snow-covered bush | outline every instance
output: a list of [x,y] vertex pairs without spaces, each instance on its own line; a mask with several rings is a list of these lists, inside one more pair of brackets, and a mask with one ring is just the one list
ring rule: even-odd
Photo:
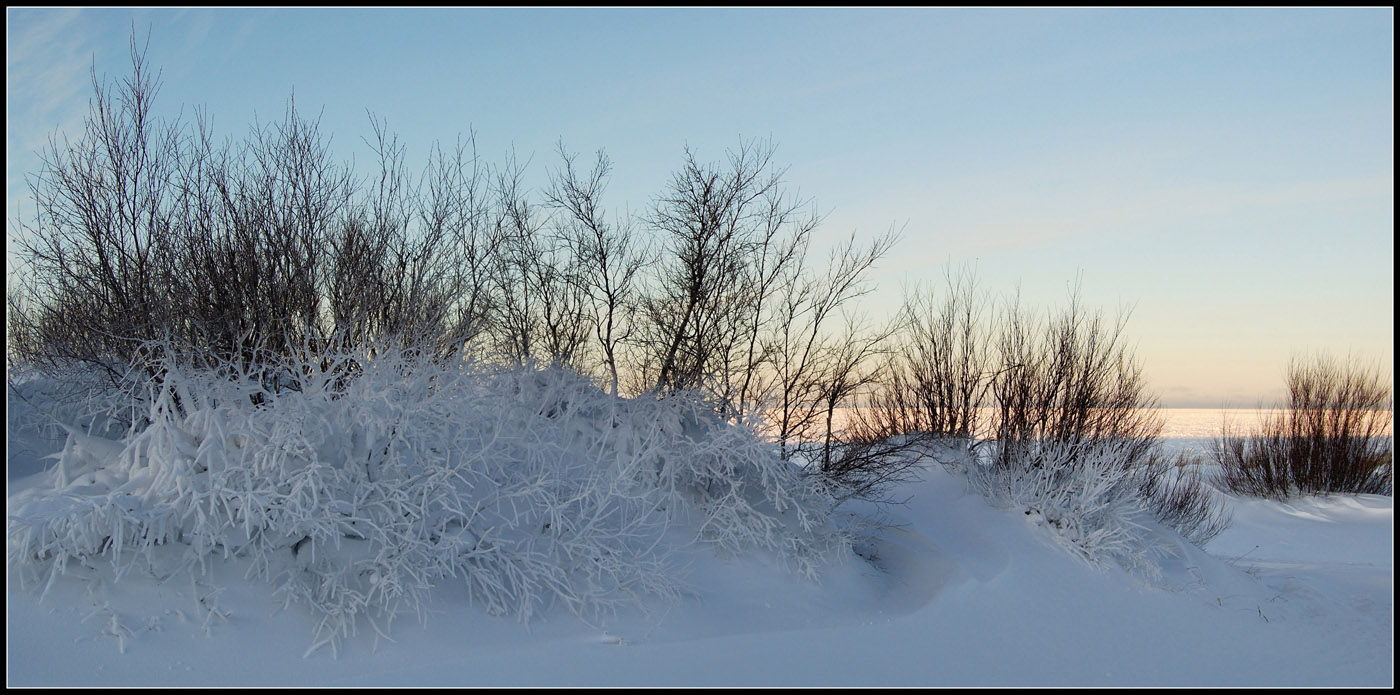
[[1158,521],[1200,544],[1228,525],[1228,519],[1199,479],[1168,477],[1158,457],[1161,421],[1140,365],[1124,335],[1126,314],[1112,321],[1082,305],[1076,287],[1070,294],[1068,306],[1040,320],[1026,313],[1014,302],[1000,315],[995,353],[997,368],[988,381],[992,411],[987,418],[987,438],[977,445],[979,456],[971,477],[987,496],[1015,507],[1052,530],[1065,547],[1095,564],[1114,561],[1128,568],[1152,570],[1149,558],[1159,544],[1148,526]]
[[77,364],[68,364],[66,368],[41,370],[28,367],[11,365],[7,375],[7,430],[38,434],[46,439],[63,439],[68,427],[108,437],[119,438],[145,409],[128,398],[127,384],[112,381],[109,374]]
[[995,448],[987,452],[988,441],[973,446],[973,456],[961,466],[975,489],[997,505],[1023,512],[1031,522],[1047,531],[1055,542],[1095,567],[1115,564],[1150,578],[1156,574],[1154,555],[1177,552],[1173,542],[1164,542],[1155,524],[1171,530],[1198,547],[1228,528],[1231,515],[1202,477],[1179,459],[1174,464],[1154,450],[1143,463],[1134,456],[1142,449],[1139,441],[1106,439],[1073,442],[1049,438],[1021,444],[1014,458],[1001,457]]
[[752,431],[720,422],[693,397],[618,399],[565,370],[484,370],[464,361],[429,361],[400,348],[305,352],[251,369],[216,360],[197,367],[170,357],[155,361],[144,382],[145,423],[117,441],[71,429],[49,484],[25,490],[9,500],[8,561],[26,582],[52,580],[70,563],[110,562],[118,575],[135,570],[156,571],[155,555],[178,557],[182,568],[201,573],[218,557],[244,557],[288,605],[306,605],[320,617],[313,646],[335,646],[365,624],[382,633],[397,614],[423,611],[431,589],[455,586],[490,613],[525,619],[554,604],[586,617],[647,597],[677,597],[683,586],[681,568],[668,549],[694,542],[728,553],[761,550],[809,578],[846,545],[829,518],[832,502],[800,469],[780,460]]
[[1142,493],[1143,475],[1122,465],[1124,449],[1136,443],[1105,440],[1072,442],[1048,439],[1022,445],[1014,459],[982,455],[968,466],[967,474],[974,487],[995,504],[1022,511],[1035,525],[1045,528],[1056,542],[1075,555],[1098,567],[1114,562],[1130,570],[1150,570],[1153,542],[1144,521],[1151,517]]
[[1143,478],[1142,493],[1154,517],[1200,548],[1231,525],[1231,514],[1216,490],[1200,472],[1201,457],[1183,453],[1172,459],[1156,454],[1149,458]]

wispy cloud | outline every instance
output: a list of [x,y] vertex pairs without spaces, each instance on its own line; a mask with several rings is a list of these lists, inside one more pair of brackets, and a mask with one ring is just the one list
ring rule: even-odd
[[78,95],[87,91],[93,55],[78,10],[64,9],[34,14],[31,21],[12,23],[7,54],[7,108],[11,121],[12,133],[15,126],[27,126],[35,119],[30,117],[52,113],[77,100]]
[[[93,61],[91,33],[79,9],[65,9],[11,11],[7,31],[7,150],[12,161],[7,178],[8,209],[13,212],[18,198],[25,190],[23,174],[16,174],[15,162],[37,161],[33,152],[43,149],[55,129],[73,136],[81,128]],[[21,167],[20,171],[27,171],[33,167]]]

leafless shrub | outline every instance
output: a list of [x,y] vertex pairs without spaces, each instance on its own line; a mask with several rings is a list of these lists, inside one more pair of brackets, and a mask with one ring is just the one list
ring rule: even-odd
[[[857,400],[852,402],[847,420],[838,431],[829,424],[821,452],[820,474],[837,499],[859,499],[878,502],[889,502],[889,490],[900,484],[914,480],[921,469],[931,457],[931,447],[937,443],[927,432],[905,429],[903,422],[885,419],[892,411],[879,405],[862,404]],[[872,380],[878,382],[880,375],[877,371]]]
[[1221,501],[1215,498],[1214,487],[1198,472],[1200,457],[1182,453],[1173,460],[1154,453],[1148,460],[1141,490],[1154,516],[1192,543],[1201,547],[1228,528],[1231,522],[1231,514]]
[[941,300],[926,290],[907,297],[895,346],[864,407],[854,410],[852,430],[860,433],[859,440],[909,448],[909,459],[924,455],[934,443],[971,453],[970,479],[986,494],[1042,518],[1078,552],[1092,558],[1113,555],[1131,564],[1143,562],[1134,515],[1148,512],[1199,545],[1220,532],[1230,520],[1199,476],[1182,475],[1162,462],[1157,439],[1161,424],[1141,371],[1125,338],[1126,313],[1111,321],[1083,306],[1077,286],[1071,290],[1068,305],[1039,320],[1026,311],[1015,296],[993,313],[969,272],[945,274],[947,291]]
[[573,364],[587,338],[585,294],[578,288],[576,254],[544,232],[545,218],[527,196],[513,158],[501,169],[478,166],[475,150],[459,142],[454,152],[435,148],[422,175],[415,180],[406,173],[404,148],[380,120],[373,123],[378,172],[362,183],[349,166],[336,163],[317,119],[306,119],[291,100],[281,121],[253,127],[246,139],[218,141],[199,110],[194,125],[156,120],[151,107],[160,85],[132,38],[132,75],[112,85],[93,76],[94,97],[83,134],[72,141],[52,139],[41,172],[29,183],[37,206],[32,218],[15,224],[23,269],[7,286],[11,358],[52,371],[76,364],[95,366],[118,383],[139,346],[153,341],[207,351],[248,362],[263,348],[279,354],[335,336],[361,345],[402,338],[446,356],[474,343],[490,344],[505,361]]
[[1050,439],[1070,446],[1102,440],[1117,440],[1124,470],[1146,460],[1162,427],[1155,410],[1157,400],[1149,395],[1141,366],[1134,358],[1124,336],[1126,313],[1109,323],[1100,312],[1084,309],[1076,287],[1070,294],[1068,306],[1039,326],[1026,316],[1016,300],[1003,312],[998,339],[999,369],[991,378],[993,413],[990,428],[992,458],[996,465],[1005,465],[1035,450],[1035,443]]
[[512,155],[503,166],[493,171],[494,194],[493,227],[498,241],[489,257],[491,264],[488,275],[495,295],[493,320],[491,324],[498,356],[510,363],[576,367],[589,335],[585,317],[586,295],[576,280],[578,269],[566,243],[546,233],[547,221],[540,206],[529,198],[523,182],[525,169]]
[[[985,476],[994,485],[1019,490],[1021,503],[1037,508],[1064,505],[1063,514],[1087,525],[1077,533],[1083,538],[1121,539],[1137,509],[1147,512],[1199,546],[1229,526],[1229,516],[1197,474],[1164,465],[1157,440],[1162,426],[1155,399],[1149,394],[1141,369],[1125,339],[1126,312],[1109,322],[1101,312],[1084,309],[1077,285],[1070,293],[1068,307],[1050,315],[1044,323],[1033,323],[1014,301],[1002,315],[998,340],[999,369],[990,377],[994,407],[985,456]],[[1117,539],[1100,547],[1135,563],[1136,551],[1115,550]]]
[[976,278],[969,269],[945,271],[945,292],[940,299],[929,287],[906,294],[901,316],[902,326],[899,345],[895,349],[889,365],[890,388],[881,396],[887,409],[884,419],[895,419],[905,431],[926,432],[934,436],[968,439],[980,434],[981,412],[989,385],[989,370],[992,357],[987,321],[989,317],[987,296],[978,288]]
[[[324,339],[333,327],[326,325],[322,292],[330,263],[329,242],[355,189],[351,171],[332,160],[327,139],[320,133],[318,121],[303,118],[290,101],[283,121],[254,129],[242,144],[213,149],[212,138],[201,121],[197,143],[180,154],[186,163],[181,215],[170,233],[179,243],[170,270],[174,281],[167,290],[180,304],[161,327],[186,344],[205,347],[248,362],[261,346],[275,350]],[[285,339],[282,345],[268,345],[273,338]]]
[[1378,366],[1370,366],[1349,358],[1343,362],[1321,353],[1311,358],[1293,358],[1286,378],[1289,392],[1287,404],[1265,415],[1260,429],[1250,433],[1239,433],[1226,423],[1213,453],[1220,466],[1219,484],[1237,494],[1286,499],[1295,495],[1340,493],[1393,494],[1393,471],[1392,392]]
[[17,358],[52,371],[72,365],[96,366],[119,382],[141,344],[151,341],[210,347],[232,357],[245,357],[272,335],[299,342],[323,336],[322,287],[328,237],[354,188],[348,171],[333,162],[315,121],[302,118],[290,102],[284,121],[257,128],[241,146],[216,146],[201,114],[194,132],[178,122],[157,121],[151,107],[160,87],[132,37],[132,74],[114,85],[93,78],[94,97],[83,133],[73,141],[52,139],[40,173],[29,183],[37,206],[34,218],[17,223],[17,239],[27,275],[7,328],[22,351]]

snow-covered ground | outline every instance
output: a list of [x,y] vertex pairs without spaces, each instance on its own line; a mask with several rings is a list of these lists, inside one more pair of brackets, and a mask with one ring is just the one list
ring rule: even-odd
[[[690,563],[685,597],[590,623],[556,610],[527,625],[485,614],[449,585],[435,590],[426,623],[402,617],[385,639],[366,629],[342,644],[338,657],[323,649],[306,656],[314,619],[297,606],[280,611],[267,582],[247,581],[239,559],[214,563],[209,575],[159,581],[131,573],[115,581],[107,569],[73,569],[52,586],[42,601],[7,568],[7,686],[1389,686],[1393,684],[1393,498],[1380,496],[1334,496],[1287,503],[1228,498],[1234,525],[1201,550],[1172,537],[1177,553],[1159,557],[1159,578],[1091,567],[1065,552],[1023,513],[993,507],[958,475],[935,464],[893,495],[908,502],[882,512],[889,525],[869,533],[843,562],[823,569],[820,583],[804,583],[759,553],[725,559],[701,549],[681,550]],[[10,422],[8,496],[36,482],[44,454],[60,447]]]

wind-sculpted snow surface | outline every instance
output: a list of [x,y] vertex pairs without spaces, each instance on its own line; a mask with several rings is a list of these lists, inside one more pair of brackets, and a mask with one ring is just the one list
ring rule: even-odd
[[[242,550],[216,549],[195,562],[195,520],[180,521],[186,537],[158,545],[126,537],[121,563],[107,550],[75,560],[57,537],[41,560],[39,522],[76,533],[81,515],[116,514],[110,483],[81,495],[92,460],[71,458],[72,498],[57,488],[57,471],[36,474],[35,455],[62,450],[66,441],[30,430],[34,418],[16,419],[16,390],[11,390],[8,511],[31,526],[11,526],[6,684],[24,687],[793,687],[1205,687],[1393,686],[1393,501],[1383,496],[1338,496],[1289,502],[1223,495],[1236,522],[1202,549],[1130,504],[1119,508],[1142,534],[1175,551],[1152,553],[1156,579],[1122,570],[1112,554],[1095,569],[1063,551],[1079,514],[1101,508],[1103,494],[1063,498],[1042,493],[1062,488],[1027,478],[1021,493],[991,505],[967,466],[965,445],[933,452],[919,479],[899,484],[892,507],[850,499],[837,512],[862,560],[819,567],[821,583],[797,582],[759,542],[730,558],[714,552],[720,538],[693,543],[704,519],[693,488],[704,479],[693,467],[687,484],[640,497],[669,504],[652,552],[667,559],[669,586],[687,585],[679,602],[662,595],[594,602],[617,613],[583,620],[568,619],[566,602],[532,576],[533,621],[483,619],[484,595],[468,596],[468,572],[497,577],[542,555],[549,535],[471,524],[478,539],[503,539],[492,559],[476,551],[477,565],[437,578],[426,624],[396,626],[390,641],[367,633],[305,657],[307,638],[333,606],[323,601],[272,614],[269,601],[299,560],[309,562],[300,582],[319,582],[317,563],[338,551],[367,569],[382,541],[311,537],[317,560],[291,549],[295,541],[246,540]],[[572,427],[618,461],[621,440],[658,452],[636,473],[649,480],[666,451],[682,457],[704,443],[674,435],[685,430],[692,406],[599,399],[555,375],[439,376],[437,383],[460,385],[457,416],[434,424],[501,432],[501,440],[560,442]],[[493,475],[546,470],[569,461],[511,460],[507,448],[476,463]],[[388,398],[406,414],[449,407],[428,389],[426,399]],[[45,597],[19,586],[23,575],[44,585],[60,557],[68,557],[68,572],[55,577]],[[395,528],[381,509],[366,501],[350,521]],[[326,450],[371,452],[367,441],[316,436]],[[805,541],[814,558],[835,537],[823,523]],[[254,427],[227,408],[225,438]],[[759,488],[745,487],[756,514],[775,506]],[[593,427],[569,414],[612,413],[618,418]],[[806,499],[811,489],[800,484],[772,495]],[[28,560],[17,556],[16,532],[31,537]],[[359,615],[387,621],[383,605],[367,605]],[[497,506],[497,517],[548,518]],[[370,576],[347,575],[356,591],[368,592]],[[77,449],[101,449],[100,437],[69,442]],[[276,406],[290,418],[295,395],[284,393]],[[687,464],[714,470],[737,457]],[[629,540],[608,545],[651,558]],[[389,456],[378,480],[388,480],[396,465]],[[560,475],[549,474],[545,484],[567,490]],[[148,490],[144,517],[160,506]],[[632,497],[639,486],[610,477]],[[261,557],[277,571],[271,575],[255,566]],[[131,480],[136,469],[106,466]],[[405,479],[398,484],[421,491],[426,484]],[[385,405],[354,410],[369,418]],[[226,457],[251,458],[248,445]],[[860,526],[879,511],[881,524]],[[748,448],[737,435],[725,445]],[[178,431],[197,429],[180,418]],[[238,492],[220,493],[238,505]]]
[[684,588],[684,568],[669,549],[694,542],[724,555],[761,550],[806,579],[843,554],[848,540],[831,521],[831,501],[801,469],[782,461],[750,430],[718,421],[693,397],[616,399],[565,370],[485,370],[461,361],[433,362],[391,348],[374,355],[354,352],[288,361],[258,370],[239,370],[226,362],[199,369],[170,359],[157,363],[143,382],[146,423],[117,442],[68,427],[68,440],[46,482],[10,497],[7,562],[29,586],[46,587],[72,563],[110,563],[116,574],[150,573],[160,579],[186,570],[202,577],[218,557],[249,560],[250,574],[272,583],[284,604],[306,606],[318,617],[312,648],[332,647],[366,625],[383,635],[396,615],[423,611],[430,591],[456,588],[489,612],[525,621],[547,606],[560,605],[583,617],[652,598],[677,598]]

